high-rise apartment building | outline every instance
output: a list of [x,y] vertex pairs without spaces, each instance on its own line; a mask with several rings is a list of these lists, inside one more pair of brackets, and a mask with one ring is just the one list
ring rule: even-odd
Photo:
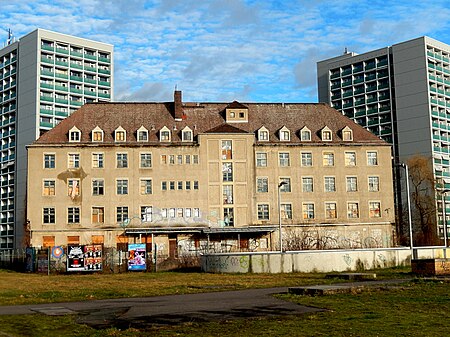
[[39,29],[38,29],[12,43],[9,38],[7,44],[0,52],[0,137],[1,145],[0,166],[1,200],[0,223],[0,249],[8,249],[22,246],[27,223],[25,213],[27,156],[25,147],[87,102],[100,101],[111,101],[113,93],[113,49],[112,45]]
[[[421,37],[362,54],[349,53],[336,57],[318,62],[317,67],[319,101],[328,103],[356,122],[392,144],[394,159],[398,162],[406,160],[414,155],[421,155],[433,158],[433,169],[439,188],[450,189],[450,46],[428,37]],[[441,196],[437,194],[436,203],[439,236],[443,237],[444,229]],[[446,214],[450,214],[450,199],[447,196],[445,204]]]

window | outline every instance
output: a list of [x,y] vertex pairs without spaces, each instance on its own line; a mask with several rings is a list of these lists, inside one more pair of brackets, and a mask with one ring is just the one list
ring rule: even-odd
[[185,164],[190,164],[191,162],[191,156],[189,155],[185,155]]
[[223,213],[224,225],[228,227],[230,226],[234,226],[234,209],[232,208],[224,208],[224,209]]
[[52,169],[55,168],[55,154],[44,154],[44,168],[48,169]]
[[193,164],[199,164],[199,156],[194,154],[193,156],[192,154]]
[[73,199],[77,196],[81,195],[80,194],[80,192],[79,179],[69,179],[67,180],[68,192],[68,196],[69,196]]
[[69,132],[69,142],[80,142],[81,137],[81,133],[79,129],[74,126]]
[[140,179],[140,193],[141,195],[145,195],[152,194],[152,180],[150,179]]
[[186,126],[182,131],[182,141],[185,142],[192,142],[193,140],[193,134],[192,130],[188,127]]
[[354,152],[345,152],[345,165],[348,166],[356,166],[356,153]]
[[137,138],[138,142],[144,142],[148,141],[148,130],[141,126],[142,127],[138,129],[137,134]]
[[324,188],[325,192],[335,192],[336,190],[335,181],[335,177],[324,177]]
[[126,140],[126,132],[122,127],[118,127],[115,131],[115,141],[118,142],[125,142]]
[[259,152],[260,153],[256,153],[256,166],[259,167],[267,167],[267,153],[263,153]]
[[334,153],[332,152],[324,152],[323,155],[323,166],[334,166]]
[[284,126],[279,132],[279,137],[280,141],[290,141],[290,133],[289,129],[288,129]]
[[55,208],[51,207],[45,207],[47,208],[43,208],[43,223],[46,224],[54,224],[55,222]]
[[336,203],[332,202],[328,202],[326,203],[325,204],[325,215],[326,219],[333,219],[337,218],[336,205]]
[[119,168],[127,168],[128,166],[128,158],[127,153],[117,153],[116,156],[116,167]]
[[163,164],[167,164],[167,155],[161,155],[161,163]]
[[128,207],[126,206],[119,206],[117,207],[116,208],[116,219],[117,223],[121,223],[125,222],[128,218]]
[[140,168],[151,168],[152,166],[152,157],[151,153],[140,153]]
[[174,208],[170,208],[169,211],[169,218],[175,218],[176,216],[176,209]]
[[182,165],[183,163],[183,156],[181,155],[177,155],[177,165]]
[[231,160],[232,158],[232,141],[230,140],[222,140],[221,144],[222,156],[222,160]]
[[280,192],[291,192],[291,179],[286,177],[282,177],[281,179],[280,177],[279,184]]
[[260,193],[267,193],[268,191],[268,178],[266,177],[257,177],[257,192]]
[[332,141],[332,134],[331,130],[327,127],[323,128],[325,129],[322,129],[321,135],[322,141]]
[[191,182],[190,181],[186,181],[185,184],[185,188],[186,190],[190,190],[191,188]]
[[200,209],[198,208],[193,208],[193,217],[199,218],[200,216]]
[[169,155],[169,164],[174,165],[175,163],[175,155]]
[[128,193],[128,180],[126,179],[118,179],[116,182],[116,191],[118,195],[127,195]]
[[379,177],[375,176],[369,176],[368,179],[368,183],[369,191],[372,192],[378,192],[379,190]]
[[350,218],[358,218],[359,216],[359,208],[358,203],[352,202],[351,202],[347,204],[347,217]]
[[43,183],[43,195],[46,196],[50,196],[55,195],[55,180],[44,180]]
[[161,189],[164,191],[168,190],[167,189],[167,182],[166,181],[162,181],[161,184]]
[[351,129],[347,126],[343,129],[342,133],[342,137],[343,141],[352,141],[353,139],[353,134]]
[[80,166],[80,156],[79,154],[69,153],[68,156],[68,168],[79,168]]
[[153,209],[152,206],[141,206],[141,221],[144,222],[151,222],[152,220]]
[[175,190],[175,182],[174,181],[170,181],[169,184],[170,191],[171,190]]
[[286,167],[290,166],[289,152],[282,152],[280,153],[279,154],[279,166],[282,167]]
[[160,130],[160,141],[163,142],[170,142],[171,140],[171,134],[169,129],[165,126]]
[[380,202],[371,202],[373,201],[369,202],[369,217],[372,218],[381,217],[380,208]]
[[310,152],[302,152],[301,155],[301,166],[306,167],[311,167],[312,165],[312,153]]
[[370,166],[374,166],[378,165],[378,157],[377,152],[371,151],[369,152],[367,152],[367,165]]
[[261,127],[258,131],[258,140],[261,141],[268,141],[269,139],[269,134],[268,130],[264,127]]
[[232,163],[226,162],[222,164],[222,170],[223,182],[232,182],[233,180],[233,168]]
[[224,185],[223,188],[223,204],[233,204],[233,186],[231,185]]
[[292,219],[292,204],[281,204],[281,218],[284,219]]
[[346,177],[346,188],[347,192],[353,192],[357,191],[357,177]]
[[302,206],[303,215],[303,219],[314,219],[314,204],[310,203],[304,203]]
[[179,190],[183,190],[183,181],[178,181],[177,184],[177,189]]
[[198,181],[194,181],[193,184],[193,188],[194,190],[198,190],[199,188],[199,186]]
[[269,205],[267,204],[260,204],[258,205],[257,206],[257,212],[258,220],[269,220]]
[[80,221],[80,208],[78,207],[69,207],[68,210],[68,218],[67,220],[69,224],[75,223],[79,223]]
[[103,130],[102,130],[98,127],[96,127],[92,132],[92,141],[95,142],[103,142],[103,134],[104,136]]
[[91,215],[92,222],[93,224],[100,223],[104,223],[104,207],[92,207],[92,217]]
[[302,129],[300,133],[301,141],[311,141],[311,131],[305,127],[305,128]]
[[302,177],[302,191],[305,192],[313,192],[313,178],[311,177]]
[[102,179],[93,179],[92,182],[92,193],[94,196],[103,195],[104,195],[104,180]]
[[104,166],[104,154],[102,153],[93,153],[92,156],[92,167],[95,168],[103,168]]

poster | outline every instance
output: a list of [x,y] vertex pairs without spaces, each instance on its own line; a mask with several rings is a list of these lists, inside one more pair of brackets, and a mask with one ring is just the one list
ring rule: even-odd
[[146,269],[146,244],[129,244],[128,247],[128,252],[129,256],[128,261],[128,270],[137,271],[147,270]]
[[102,245],[78,245],[76,246],[68,246],[67,251],[67,271],[102,271]]

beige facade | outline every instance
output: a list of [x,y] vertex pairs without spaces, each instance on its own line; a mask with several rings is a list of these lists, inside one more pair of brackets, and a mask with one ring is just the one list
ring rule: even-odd
[[[280,203],[283,231],[284,249],[392,246],[394,216],[390,146],[325,105],[244,105],[234,102],[230,104],[183,105],[183,118],[176,120],[169,108],[167,119],[155,110],[155,105],[99,104],[87,105],[28,147],[28,212],[30,244],[35,246],[102,243],[107,247],[120,247],[124,244],[143,242],[156,244],[160,254],[170,256],[201,251],[273,250],[278,248]],[[314,115],[318,107],[328,114],[329,123],[316,125]],[[299,121],[292,121],[285,109],[298,109]],[[263,113],[280,114],[275,126]],[[134,114],[133,120],[127,124],[120,114]],[[266,122],[253,121],[256,115]],[[106,118],[106,112],[117,118]],[[157,106],[165,110],[163,102]],[[102,124],[100,114],[106,122]]]

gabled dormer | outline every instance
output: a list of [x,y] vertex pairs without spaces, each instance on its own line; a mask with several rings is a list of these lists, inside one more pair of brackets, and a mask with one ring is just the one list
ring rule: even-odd
[[96,126],[92,131],[91,134],[92,142],[103,142],[104,138],[104,133],[102,129],[100,127]]
[[137,131],[137,141],[140,142],[147,142],[149,138],[149,134],[147,129],[143,126],[141,126]]
[[269,141],[269,131],[266,127],[262,126],[259,130],[258,128],[258,141]]
[[287,142],[285,141],[290,141],[291,137],[291,133],[289,129],[285,126],[283,126],[279,131],[279,140],[282,141]]
[[126,142],[126,132],[124,128],[120,126],[115,130],[114,135],[115,142]]
[[332,141],[332,133],[331,129],[326,126],[321,130],[321,140],[324,141]]
[[165,126],[159,130],[159,136],[160,142],[171,142],[171,132],[169,128]]
[[225,118],[227,123],[247,123],[248,121],[248,107],[236,101],[234,101],[228,105],[225,110]]
[[342,140],[345,141],[353,141],[353,133],[352,129],[348,126],[346,126],[342,131]]
[[305,125],[300,131],[300,137],[301,141],[311,141],[311,132]]
[[181,134],[182,138],[182,142],[192,142],[193,140],[193,133],[192,129],[191,129],[187,126],[186,126],[182,129]]
[[69,142],[80,142],[81,140],[81,131],[75,126],[73,126],[69,131]]

